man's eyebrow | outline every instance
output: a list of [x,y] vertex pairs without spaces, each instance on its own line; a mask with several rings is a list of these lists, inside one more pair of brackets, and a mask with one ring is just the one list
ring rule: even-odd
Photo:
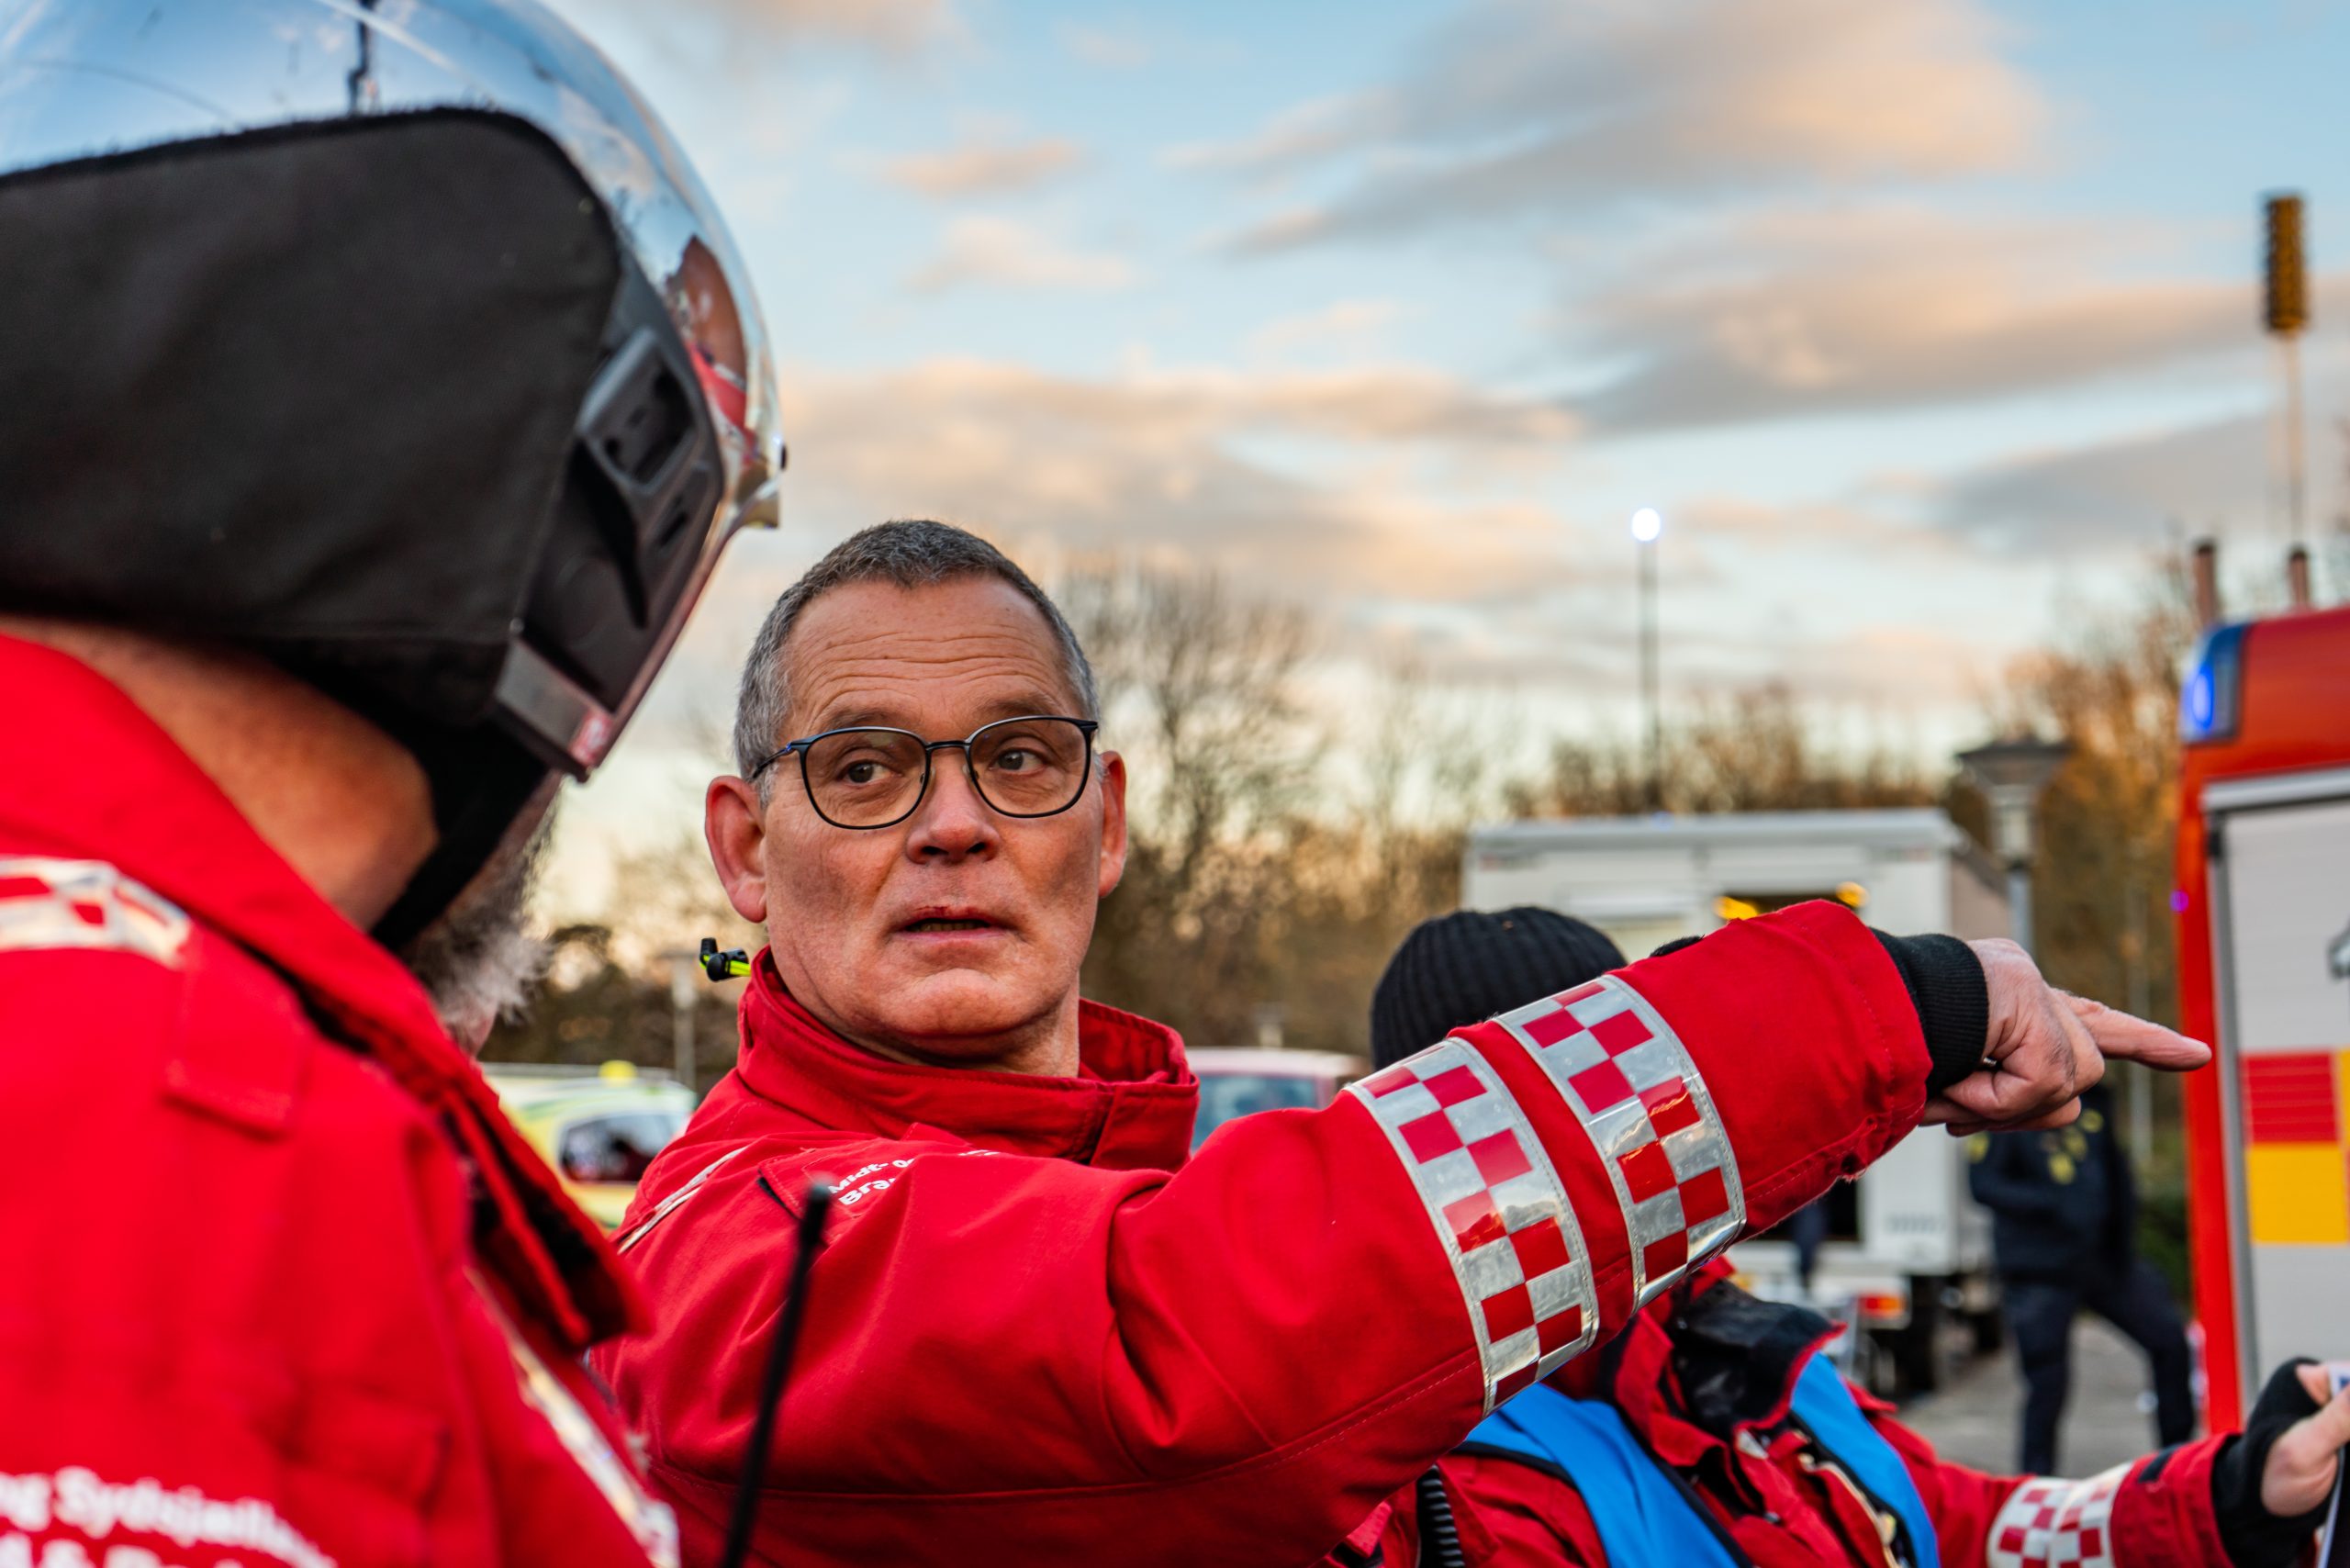
[[817,734],[841,729],[865,727],[904,727],[897,714],[883,707],[869,705],[844,707],[826,711],[809,733]]
[[[986,703],[975,711],[972,727],[1007,718],[1029,716],[1058,716],[1069,713],[1068,699],[1031,690]],[[823,712],[810,734],[843,729],[869,727],[912,728],[898,711],[876,703],[854,703]]]
[[1002,718],[1028,716],[1071,716],[1067,700],[1031,691],[1024,695],[1006,699],[987,705],[979,711],[987,722]]

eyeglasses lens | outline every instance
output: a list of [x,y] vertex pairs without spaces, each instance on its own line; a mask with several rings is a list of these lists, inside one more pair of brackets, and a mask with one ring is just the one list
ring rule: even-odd
[[1070,805],[1084,784],[1088,765],[1088,739],[1080,726],[1061,719],[1023,718],[986,726],[972,738],[970,749],[972,773],[981,796],[999,812],[1014,816],[1035,816],[1054,813]]
[[805,773],[812,801],[824,817],[845,827],[883,826],[911,812],[923,787],[926,756],[921,742],[912,734],[889,730],[844,731],[818,739],[804,755]]
[[[821,737],[803,753],[803,767],[812,801],[824,818],[840,826],[854,828],[886,826],[912,813],[919,801],[925,778],[926,746],[906,731],[878,729],[844,731]],[[1022,717],[985,726],[969,742],[970,773],[983,800],[995,810],[1010,816],[1044,816],[1068,809],[1082,789],[1090,769],[1090,739],[1082,727],[1068,720]]]

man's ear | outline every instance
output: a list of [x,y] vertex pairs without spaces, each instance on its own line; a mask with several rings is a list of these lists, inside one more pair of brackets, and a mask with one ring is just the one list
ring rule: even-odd
[[763,861],[764,815],[755,785],[741,777],[722,776],[710,782],[705,797],[705,837],[718,878],[732,907],[746,922],[764,926],[767,913],[767,890]]
[[1098,879],[1098,896],[1106,898],[1119,884],[1127,857],[1128,842],[1125,803],[1126,774],[1122,756],[1116,752],[1103,752],[1098,761],[1103,801],[1102,837]]

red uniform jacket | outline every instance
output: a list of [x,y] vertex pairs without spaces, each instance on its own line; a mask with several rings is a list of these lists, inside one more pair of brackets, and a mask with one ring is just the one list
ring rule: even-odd
[[0,637],[0,1126],[10,1162],[0,1194],[0,1564],[211,1565],[640,1564],[675,1531],[637,1488],[576,1365],[588,1342],[623,1326],[632,1304],[606,1245],[508,1126],[473,1065],[443,1034],[422,991],[388,954],[338,914],[264,844],[203,773],[112,686],[64,655]]
[[1083,1010],[1080,1077],[1050,1079],[893,1064],[839,1041],[793,1002],[763,956],[743,1002],[740,1061],[646,1176],[621,1240],[654,1300],[655,1331],[600,1350],[593,1360],[649,1444],[654,1487],[677,1505],[687,1562],[709,1562],[740,1466],[803,1193],[819,1176],[838,1186],[767,1482],[759,1553],[781,1563],[1310,1563],[1505,1397],[1595,1343],[1747,1224],[1770,1224],[1887,1148],[1919,1116],[1929,1059],[1906,989],[1878,944],[1846,911],[1815,904],[1727,929],[1693,946],[1469,1030],[1348,1090],[1332,1108],[1247,1117],[1185,1160],[1196,1089],[1170,1031],[1092,1004]]
[[[2197,1568],[2227,1562],[2212,1506],[2210,1472],[2226,1438],[2203,1439],[2086,1481],[1988,1475],[1939,1460],[1927,1441],[1892,1418],[1891,1407],[1855,1389],[1855,1398],[1907,1466],[1935,1528],[1942,1568]],[[1777,1430],[1803,1361],[1792,1361],[1753,1421],[1738,1423],[1729,1443],[1687,1418],[1673,1362],[1669,1299],[1653,1303],[1608,1354],[1565,1367],[1550,1381],[1571,1397],[1608,1399],[1652,1453],[1687,1477],[1754,1568],[1886,1568],[1887,1560],[1871,1507],[1831,1473],[1805,1462],[1809,1450],[1798,1434]],[[1678,1568],[1673,1564],[1611,1562],[1591,1518],[1591,1506],[1607,1506],[1542,1472],[1504,1458],[1454,1455],[1442,1463],[1466,1561],[1474,1568]],[[1417,1561],[1416,1519],[1406,1502],[1392,1514],[1382,1543],[1384,1562],[1399,1566]],[[1701,1294],[1729,1273],[1714,1263],[1695,1283]]]

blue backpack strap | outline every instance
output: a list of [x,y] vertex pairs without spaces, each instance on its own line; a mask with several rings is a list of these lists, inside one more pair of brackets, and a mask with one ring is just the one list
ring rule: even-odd
[[1733,1550],[1710,1510],[1678,1474],[1653,1459],[1612,1405],[1573,1399],[1539,1383],[1495,1410],[1469,1435],[1457,1452],[1514,1460],[1560,1479],[1582,1493],[1609,1562],[1628,1568],[1751,1568],[1746,1558]]
[[1893,1514],[1906,1532],[1908,1560],[1919,1568],[1933,1568],[1942,1561],[1931,1518],[1901,1456],[1877,1431],[1830,1362],[1814,1353],[1799,1374],[1791,1407],[1794,1415],[1821,1448],[1879,1505]]

